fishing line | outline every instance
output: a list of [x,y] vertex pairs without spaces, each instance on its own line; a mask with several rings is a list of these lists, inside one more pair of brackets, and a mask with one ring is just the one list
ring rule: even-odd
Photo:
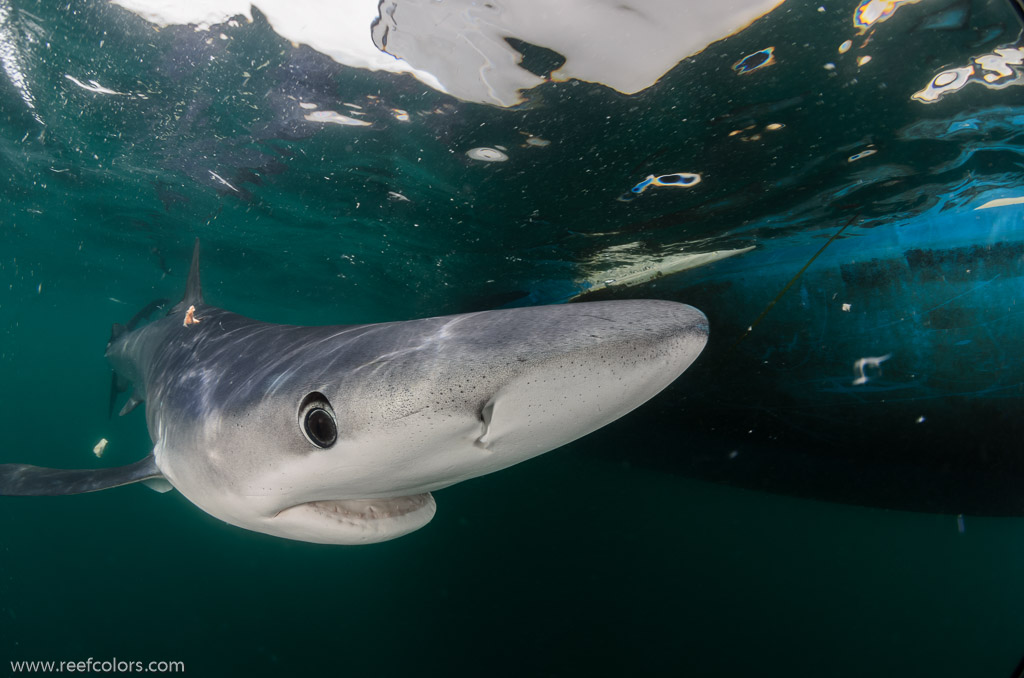
[[860,214],[855,214],[833,235],[829,239],[804,265],[769,303],[738,339],[734,342],[730,348],[730,352],[735,349],[738,344],[747,337],[769,312],[780,300],[817,258],[851,225],[859,218]]

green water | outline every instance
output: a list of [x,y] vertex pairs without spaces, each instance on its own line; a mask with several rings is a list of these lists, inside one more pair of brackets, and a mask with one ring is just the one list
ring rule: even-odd
[[[190,243],[201,237],[206,301],[261,320],[310,324],[386,321],[525,303],[558,302],[585,290],[606,267],[688,251],[758,247],[752,266],[774,267],[791,248],[817,248],[854,214],[850,238],[889,226],[968,213],[989,190],[1012,193],[1021,184],[1020,88],[971,85],[927,107],[909,99],[939,72],[1019,41],[1019,23],[1007,3],[972,1],[967,23],[938,31],[929,24],[960,4],[908,5],[870,35],[872,61],[858,70],[836,48],[855,33],[849,18],[856,4],[794,3],[677,67],[651,89],[630,98],[587,82],[544,85],[521,110],[459,103],[404,76],[355,71],[283,40],[258,18],[211,47],[189,27],[160,30],[111,5],[0,1],[34,108],[9,78],[0,84],[0,332],[0,461],[87,468],[132,463],[151,448],[142,413],[107,419],[109,369],[102,355],[113,322],[124,322],[151,300],[182,295]],[[531,462],[442,490],[433,523],[397,541],[366,547],[317,546],[254,534],[221,523],[181,497],[134,486],[85,496],[0,500],[0,674],[20,660],[176,660],[192,675],[545,676],[1009,676],[1024,652],[1024,520],[907,512],[799,498],[704,482],[641,460],[696,455],[674,413],[701,388],[688,383],[649,405],[656,417],[633,417]],[[370,129],[308,125],[294,111],[299,98],[335,108],[358,100],[376,121]],[[653,190],[625,203],[616,199],[648,175],[699,171],[699,188]],[[676,297],[702,279],[690,275],[614,290],[620,297]],[[779,64],[741,77],[730,66],[771,43]],[[469,147],[505,145],[511,160],[486,165],[465,158]],[[133,96],[100,96],[68,83],[67,74]],[[990,445],[1020,447],[1001,430],[984,430]],[[746,429],[724,431],[722,450],[742,445]],[[523,147],[526,132],[552,141],[548,147]],[[414,113],[411,124],[388,117],[391,106]],[[101,461],[91,451],[100,437],[111,441]],[[878,157],[848,162],[850,155],[873,147]],[[1021,221],[1018,210],[992,229]],[[949,133],[967,119],[974,132]],[[783,282],[806,260],[779,273]]]

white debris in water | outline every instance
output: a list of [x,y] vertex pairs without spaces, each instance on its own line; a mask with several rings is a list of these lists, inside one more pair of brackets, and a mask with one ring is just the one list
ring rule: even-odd
[[102,458],[106,447],[109,441],[105,438],[101,438],[101,440],[94,446],[93,451],[94,455],[98,458]]
[[211,176],[211,177],[221,184],[233,191],[237,193],[241,192],[229,182],[221,176],[211,170],[207,170]]
[[843,303],[842,306],[842,311],[846,312],[850,312],[853,306],[849,303]]
[[510,158],[507,154],[495,148],[485,147],[477,147],[466,151],[466,155],[471,159],[488,162],[501,162],[506,161]]
[[880,371],[880,367],[881,363],[886,361],[892,357],[892,354],[888,354],[878,357],[866,357],[858,359],[854,364],[854,373],[859,376],[851,383],[854,385],[862,385],[868,382],[869,378],[866,373],[865,368],[869,367]]
[[336,111],[325,110],[323,111],[314,111],[304,116],[304,119],[311,122],[326,123],[331,123],[346,126],[370,126],[372,123],[350,117],[336,112]]
[[82,82],[69,74],[65,74],[65,78],[82,88],[88,91],[101,94],[116,95],[127,95],[127,93],[119,92],[100,85],[96,80],[90,80],[88,84]]

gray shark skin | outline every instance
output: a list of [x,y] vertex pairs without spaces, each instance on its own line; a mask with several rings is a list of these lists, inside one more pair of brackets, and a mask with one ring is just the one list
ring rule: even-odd
[[[400,537],[427,524],[436,512],[431,492],[464,480],[497,471],[566,444],[623,416],[668,386],[698,357],[708,338],[707,320],[701,312],[682,303],[648,300],[595,302],[491,311],[377,324],[342,326],[286,326],[256,321],[203,303],[199,282],[197,243],[185,299],[164,317],[133,331],[115,332],[106,354],[117,373],[133,382],[135,390],[125,410],[144,399],[148,428],[154,444],[151,456],[127,467],[93,470],[57,470],[17,464],[0,465],[0,495],[53,495],[92,491],[138,481],[166,481],[204,511],[236,526],[291,539],[330,544],[364,544]],[[190,306],[196,323],[186,324]]]

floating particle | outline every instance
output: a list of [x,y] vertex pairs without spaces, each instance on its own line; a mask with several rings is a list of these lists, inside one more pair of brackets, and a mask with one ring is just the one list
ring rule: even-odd
[[916,419],[916,423],[920,424],[925,422],[926,421],[926,417],[922,415]]
[[852,383],[854,385],[864,385],[869,379],[865,370],[869,367],[876,369],[880,372],[880,367],[881,363],[886,361],[891,358],[892,354],[888,354],[878,357],[867,357],[858,359],[854,364],[854,371],[857,376]]
[[108,439],[102,438],[94,447],[93,450],[94,455],[98,458],[101,458],[103,455],[106,447],[108,443]]
[[310,110],[318,108],[317,104],[309,102],[299,102],[299,106],[304,109]]
[[742,130],[734,130],[730,132],[728,136],[731,137],[735,136],[742,133]]
[[842,311],[846,312],[850,312],[853,306],[849,303],[843,303],[842,306]]
[[538,137],[532,136],[528,136],[525,141],[525,144],[530,146],[537,147],[545,147],[550,145],[551,141]]
[[871,148],[865,150],[858,153],[852,155],[848,157],[847,161],[850,163],[855,162],[866,157],[868,157],[877,153],[877,149],[869,149]]
[[965,531],[965,523],[963,514],[957,514],[957,522],[958,532],[962,535]]
[[829,62],[824,65],[823,68],[830,71],[835,70],[836,67],[834,63]]
[[371,123],[344,115],[334,111],[326,110],[321,111],[314,111],[304,116],[304,119],[311,122],[326,123],[331,123],[346,126],[370,126]]
[[466,155],[471,159],[488,162],[501,162],[506,161],[510,158],[507,154],[495,148],[485,147],[477,147],[466,151]]
[[776,131],[784,128],[786,125],[779,123],[772,123],[765,126],[765,131]]
[[852,40],[846,40],[839,46],[838,51],[841,54],[845,54],[852,46]]
[[394,108],[390,109],[393,116],[398,120],[402,122],[410,122],[410,116],[407,111],[400,109]]
[[392,200],[398,201],[411,202],[409,198],[400,193],[393,191],[388,191],[388,198]]
[[732,68],[737,74],[744,75],[776,63],[774,55],[774,46],[771,46],[746,56],[742,59],[733,64]]
[[862,66],[870,62],[872,58],[870,55],[866,55],[858,57],[857,62],[858,67]]

